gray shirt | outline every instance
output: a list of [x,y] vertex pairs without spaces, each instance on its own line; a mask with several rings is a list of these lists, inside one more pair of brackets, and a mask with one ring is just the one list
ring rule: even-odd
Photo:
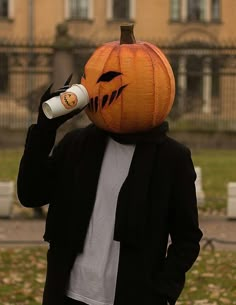
[[105,152],[99,179],[94,208],[90,222],[87,234],[83,253],[77,256],[71,274],[67,294],[68,297],[85,303],[91,305],[112,305],[114,302],[116,282],[119,258],[119,242],[113,241],[116,208],[118,195],[121,187],[128,173],[135,147],[135,145],[124,145],[109,139],[107,147]]

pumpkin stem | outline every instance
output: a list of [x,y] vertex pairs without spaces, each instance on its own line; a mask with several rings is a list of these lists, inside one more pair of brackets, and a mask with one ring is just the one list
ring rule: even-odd
[[125,24],[127,25],[122,25],[120,26],[121,30],[120,44],[135,44],[136,42],[133,31],[134,25],[135,24]]

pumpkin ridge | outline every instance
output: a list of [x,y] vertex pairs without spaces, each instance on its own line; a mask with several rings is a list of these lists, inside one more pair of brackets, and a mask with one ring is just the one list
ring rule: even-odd
[[[104,52],[104,48],[106,48],[108,44],[110,47],[109,53],[106,58],[106,61],[109,56],[110,58],[110,56],[113,51],[114,47],[113,45],[117,45],[118,44],[114,42],[112,43],[107,43],[97,49],[96,52],[99,54],[103,52]],[[97,105],[98,108],[96,112],[94,108],[95,107],[88,107],[88,110],[90,111],[86,111],[89,118],[93,121],[93,118],[96,122],[96,114],[100,108],[100,102],[99,105]],[[103,122],[104,123],[98,126],[104,129],[107,127],[109,128],[110,128],[109,124],[107,124],[107,123],[103,116],[101,111],[99,111],[100,113],[100,117]],[[100,96],[100,87],[99,85],[98,93],[95,98],[95,96],[92,97],[93,101],[94,100]],[[88,63],[89,65],[89,60],[85,67],[85,71],[86,73]],[[103,63],[102,71],[104,71],[105,63]],[[101,127],[103,126],[101,125],[107,126],[105,127]],[[91,106],[93,106],[92,104]]]
[[[106,62],[108,61],[111,56],[112,52],[114,51],[114,47],[112,48],[111,49],[109,55],[107,57],[105,62],[104,63],[103,68],[101,72],[101,75],[104,74]],[[99,109],[100,111],[102,108],[101,106],[100,108],[101,104],[101,101],[99,101]],[[99,86],[98,95],[100,98],[100,90],[101,86]]]
[[[151,44],[147,42],[145,42],[145,45],[149,46],[149,48],[150,48],[158,55],[162,62],[164,68],[167,73],[168,77],[169,75],[170,83],[171,85],[172,81],[171,80],[174,79],[173,75],[173,71],[171,67],[169,62],[162,51],[157,47],[155,47],[155,49],[151,47]],[[173,82],[173,87],[175,85]]]
[[[164,53],[161,52],[158,47],[153,48],[152,45],[146,42],[143,44],[150,49],[157,54],[159,58],[162,62],[163,66],[165,69],[169,77],[170,74],[172,74],[172,68],[171,70],[170,65],[168,61],[165,57]],[[168,69],[167,67],[168,65]]]
[[142,48],[143,50],[144,48],[145,53],[147,53],[150,59],[152,66],[152,77],[153,81],[152,85],[154,94],[154,105],[153,103],[154,109],[154,114],[155,114],[152,120],[152,123],[155,127],[156,119],[156,115],[158,111],[157,98],[157,89],[155,85],[155,77],[154,68],[153,57],[151,53],[149,48],[148,47],[147,49],[145,44],[141,44]]
[[[112,53],[118,49],[119,51],[119,44],[118,44],[114,42],[114,45],[112,49],[111,47],[111,51],[110,53],[106,59],[106,60],[103,67],[102,73],[104,73],[105,67],[107,62],[110,58]],[[112,126],[108,123],[103,114],[103,108],[101,108],[100,114],[102,118],[105,125],[110,129],[112,129]],[[101,88],[99,85],[99,97],[100,95],[100,88]]]
[[[121,121],[122,123],[123,108],[124,110],[123,103],[123,96],[122,94],[120,98],[121,98],[120,116],[119,126],[119,130],[122,130]],[[121,51],[121,47],[119,45],[118,52],[118,61],[119,69],[121,72],[121,59],[120,55]],[[121,75],[121,86],[123,86],[123,78]]]
[[[175,84],[173,80],[174,80],[173,72],[170,65],[168,61],[165,57],[164,53],[161,52],[157,47],[153,48],[151,44],[146,42],[145,44],[147,48],[153,52],[158,55],[158,59],[159,59],[162,65],[163,70],[165,70],[167,77],[168,75],[169,87],[173,89],[173,92],[171,89],[168,98],[168,103],[166,103],[166,114],[168,115],[172,107],[174,101],[175,89]],[[161,121],[163,121],[163,118],[161,118]]]

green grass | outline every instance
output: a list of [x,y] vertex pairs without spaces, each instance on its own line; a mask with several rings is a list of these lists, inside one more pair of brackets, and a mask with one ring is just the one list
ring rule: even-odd
[[[231,181],[236,181],[236,158],[236,150],[212,150],[200,150],[192,151],[192,155],[193,161],[195,166],[200,166],[202,170],[202,175],[203,189],[205,193],[206,199],[206,204],[198,209],[209,212],[216,211],[225,212],[227,199],[227,183]],[[0,150],[0,180],[16,180],[20,159],[21,158],[22,150]]]
[[46,261],[46,247],[31,247],[27,248],[0,248],[0,297],[1,305],[37,305],[41,304],[43,290],[43,286],[45,281]]
[[193,161],[195,166],[200,166],[202,171],[202,177],[203,189],[205,193],[206,199],[206,205],[200,209],[207,209],[210,211],[214,210],[225,211],[227,199],[227,186],[228,182],[234,181],[236,182],[236,163],[236,150],[200,150],[198,151],[194,151],[192,155]]
[[[187,274],[186,284],[177,304],[178,305],[209,305],[236,304],[236,252],[222,251],[211,252],[207,251],[202,251],[197,260],[191,269]],[[42,297],[46,268],[46,247],[30,247],[26,248],[0,248],[0,295],[1,305],[40,305]]]
[[20,150],[13,150],[7,149],[9,150],[0,150],[0,180],[5,181],[12,180],[16,180],[19,164],[22,153],[22,151]]
[[178,119],[173,120],[169,119],[169,122],[171,126],[171,130],[174,131],[191,131],[195,132],[196,131],[206,132],[211,132],[215,133],[217,131],[226,131],[235,132],[236,130],[236,126],[235,121],[233,118],[232,120],[226,119],[222,119],[216,116],[215,118],[203,115],[195,116],[193,117],[190,113],[185,115],[185,116]]
[[[0,150],[0,181],[8,181],[12,180],[15,182],[15,186],[14,199],[13,197],[14,203],[14,207],[18,205],[18,201],[16,193],[16,182],[19,165],[23,150],[17,149],[19,150],[6,149],[4,150]],[[28,215],[29,210],[25,208],[21,210],[23,211],[22,212],[25,216]]]
[[178,305],[211,305],[236,304],[236,252],[222,251],[212,252],[206,251],[202,251],[200,255],[191,270],[187,274],[186,284],[179,300]]

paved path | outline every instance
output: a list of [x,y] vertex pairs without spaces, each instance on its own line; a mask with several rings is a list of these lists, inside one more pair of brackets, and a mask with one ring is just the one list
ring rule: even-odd
[[[46,245],[43,240],[43,236],[45,223],[45,220],[27,219],[16,219],[0,219],[0,246],[12,245],[39,244]],[[212,246],[216,249],[228,250],[232,250],[236,251],[236,220],[229,220],[224,216],[200,216],[200,226],[204,234],[204,238],[201,242],[202,247],[212,248]],[[231,241],[235,242],[235,244],[227,243]],[[211,240],[216,238],[218,241]]]
[[[232,250],[236,251],[236,220],[229,220],[224,216],[201,216],[199,222],[200,220],[200,226],[204,234],[203,239],[201,243],[203,247],[209,247],[213,246],[217,249]],[[212,238],[213,242],[210,242]],[[208,244],[207,242],[208,239]]]
[[47,244],[43,241],[43,237],[45,222],[45,220],[23,219],[16,220],[14,219],[0,219],[0,247],[3,245],[26,245],[26,244],[30,245],[39,244]]

